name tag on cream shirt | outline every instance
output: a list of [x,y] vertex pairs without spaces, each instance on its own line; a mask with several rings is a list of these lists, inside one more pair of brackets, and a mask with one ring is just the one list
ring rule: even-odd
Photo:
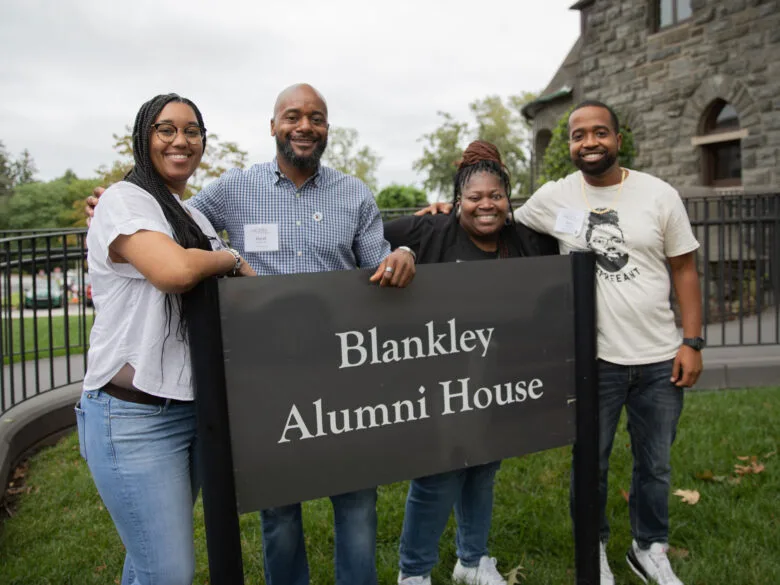
[[274,252],[279,250],[279,228],[278,224],[248,224],[244,226],[244,247],[246,252]]
[[574,209],[563,209],[558,212],[554,228],[555,233],[568,234],[577,236],[581,233],[585,220],[585,211]]

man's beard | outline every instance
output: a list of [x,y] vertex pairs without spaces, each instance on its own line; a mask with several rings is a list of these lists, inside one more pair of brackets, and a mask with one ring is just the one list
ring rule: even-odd
[[579,155],[573,158],[573,162],[576,167],[585,174],[591,176],[601,176],[613,166],[617,159],[617,155],[609,151],[607,151],[601,159],[595,163],[589,163],[580,157]]
[[278,152],[295,168],[306,171],[316,169],[319,164],[320,159],[327,146],[327,138],[318,141],[314,149],[310,155],[306,156],[300,156],[295,153],[289,134],[285,140],[276,135],[276,141]]

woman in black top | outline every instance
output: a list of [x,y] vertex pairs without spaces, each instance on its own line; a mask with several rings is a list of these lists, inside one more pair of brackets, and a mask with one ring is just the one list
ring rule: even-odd
[[[558,254],[557,241],[514,222],[509,197],[511,188],[509,174],[495,145],[482,141],[475,141],[465,149],[454,183],[454,197],[455,213],[404,217],[385,223],[385,237],[393,248],[403,245],[412,248],[419,264]],[[494,478],[501,461],[412,480],[407,499],[400,548],[400,568],[398,583],[402,585],[431,585],[430,574],[438,559],[439,540],[454,506],[457,528],[457,562],[453,572],[453,581],[479,585],[505,585],[505,581],[497,571],[494,558],[488,557],[487,544],[492,516]]]

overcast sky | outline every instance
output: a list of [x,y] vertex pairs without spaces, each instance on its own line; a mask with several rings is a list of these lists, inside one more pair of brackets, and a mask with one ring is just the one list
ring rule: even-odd
[[275,149],[268,127],[275,97],[282,88],[297,82],[309,82],[327,98],[331,125],[358,129],[361,145],[368,145],[382,157],[378,173],[380,187],[392,182],[420,184],[421,178],[410,167],[423,148],[418,139],[438,125],[437,111],[448,111],[463,121],[470,120],[468,102],[494,94],[505,96],[544,89],[579,33],[579,13],[568,9],[574,0],[399,0],[381,3],[364,0],[187,0],[3,0],[0,6],[0,139],[13,157],[26,147],[32,154],[42,180],[54,179],[70,167],[81,178],[93,176],[96,167],[116,160],[111,133],[122,133],[144,101],[159,93],[176,92],[195,100],[203,113],[208,130],[248,151],[250,163],[271,160]]

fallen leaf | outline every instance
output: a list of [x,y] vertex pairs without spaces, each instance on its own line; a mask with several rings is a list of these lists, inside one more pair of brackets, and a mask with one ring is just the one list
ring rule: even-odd
[[695,475],[696,479],[702,480],[705,481],[714,481],[714,475],[712,471],[708,469],[702,472],[696,473]]
[[107,568],[107,566],[105,562],[103,564],[97,567],[95,567],[94,572],[96,573],[100,573]]
[[737,460],[738,459],[742,461],[746,461],[750,460],[750,456],[737,456]]
[[507,578],[507,585],[518,585],[522,582],[520,581],[525,579],[525,575],[522,571],[525,569],[520,565],[518,565],[508,572],[506,576]]
[[717,483],[721,483],[727,480],[728,479],[727,476],[713,476],[712,481]]
[[630,495],[629,494],[626,490],[622,489],[621,490],[621,494],[623,498],[627,503],[629,500]]
[[765,454],[763,458],[766,459],[770,458],[776,455],[777,453],[777,451],[773,451],[766,454]]
[[698,503],[700,499],[700,493],[695,490],[686,490],[678,489],[672,494],[680,497],[682,502],[687,504],[694,505]]
[[740,483],[741,481],[741,477],[737,476],[738,477],[729,477],[727,478],[727,482],[732,485],[735,485]]

